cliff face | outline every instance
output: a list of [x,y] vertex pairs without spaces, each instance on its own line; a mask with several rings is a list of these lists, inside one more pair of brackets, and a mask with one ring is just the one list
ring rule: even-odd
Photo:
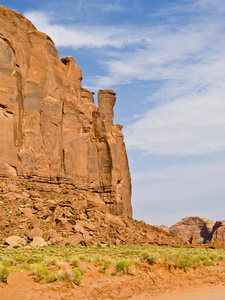
[[67,57],[60,60],[59,55],[51,39],[45,34],[36,30],[33,24],[22,15],[0,5],[0,176],[26,183],[47,183],[59,188],[59,192],[66,189],[81,191],[92,197],[104,202],[110,213],[132,217],[131,198],[131,182],[125,146],[123,141],[122,126],[113,124],[113,109],[116,99],[116,93],[112,90],[100,90],[98,94],[98,108],[94,103],[92,92],[81,87],[82,74],[80,69],[72,57]]

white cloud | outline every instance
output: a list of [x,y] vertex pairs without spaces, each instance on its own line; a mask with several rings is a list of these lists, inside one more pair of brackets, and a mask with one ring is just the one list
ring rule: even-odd
[[142,150],[147,154],[170,155],[195,155],[206,154],[225,150],[225,104],[224,97],[215,91],[215,93],[199,95],[176,100],[165,104],[144,114],[141,118],[126,128],[124,132],[128,149],[138,149]]
[[50,36],[56,45],[56,47],[70,47],[74,49],[83,48],[81,47],[94,48],[111,47],[120,49],[128,45],[135,44],[145,41],[147,39],[142,35],[140,36],[137,28],[132,26],[128,27],[110,26],[66,25],[58,24],[57,23],[53,16],[46,15],[47,13],[40,11],[29,11],[24,14],[36,26],[39,31],[43,31]]

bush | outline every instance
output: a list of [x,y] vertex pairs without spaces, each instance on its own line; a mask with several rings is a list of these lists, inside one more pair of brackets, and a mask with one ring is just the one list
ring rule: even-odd
[[147,250],[145,250],[141,252],[141,259],[143,260],[147,260],[149,258],[150,254]]
[[18,256],[17,254],[15,258],[14,258],[16,262],[20,263],[24,263],[26,260],[26,258],[22,255],[18,254]]
[[105,268],[102,266],[101,265],[98,269],[99,274],[100,273],[104,273],[105,275]]
[[14,260],[12,259],[3,259],[2,264],[3,266],[10,267],[14,265]]
[[81,283],[82,278],[81,274],[82,274],[81,270],[79,268],[75,268],[71,270],[60,271],[58,272],[58,276],[57,276],[59,281],[65,281],[72,282],[77,285],[79,286]]
[[203,260],[203,265],[206,266],[213,266],[214,264],[214,263],[209,257],[205,257],[204,262]]
[[115,274],[124,274],[133,275],[134,271],[134,266],[131,261],[126,260],[122,260],[116,263]]
[[73,275],[74,276],[73,279],[73,283],[74,283],[79,286],[80,285],[82,280],[82,275],[81,277],[82,273],[81,270],[78,268],[74,268],[76,269],[72,269]]
[[106,262],[105,262],[104,267],[105,271],[107,269],[109,269],[110,263]]
[[182,269],[186,272],[188,267],[191,267],[192,263],[190,259],[188,258],[184,258],[182,259],[183,258],[179,259],[175,264],[175,268],[176,267],[180,269]]
[[52,273],[47,275],[46,275],[45,279],[47,283],[51,283],[57,280],[56,276]]
[[44,264],[47,266],[58,266],[59,265],[59,261],[58,261],[57,257],[51,256],[53,257],[46,257],[44,260]]
[[194,259],[192,263],[192,268],[195,269],[196,269],[201,266],[201,261],[199,257],[198,257],[194,258]]
[[57,276],[59,281],[65,281],[72,282],[73,278],[73,274],[71,270],[66,270],[64,271],[60,271],[58,272],[58,276]]
[[36,265],[29,266],[31,267],[29,268],[31,271],[35,276],[35,281],[38,282],[45,278],[45,276],[49,274],[48,270],[47,269],[47,268],[42,265],[38,264],[34,264]]
[[141,252],[141,258],[142,260],[146,260],[147,261],[149,265],[154,265],[157,261],[156,257],[152,255],[150,255],[149,251],[145,250]]
[[79,257],[76,257],[76,256],[72,258],[70,263],[72,267],[75,267],[73,268],[78,267],[79,267],[81,261],[80,261]]
[[9,269],[5,266],[0,266],[0,282],[1,282],[7,283],[8,275],[9,277],[10,273]]

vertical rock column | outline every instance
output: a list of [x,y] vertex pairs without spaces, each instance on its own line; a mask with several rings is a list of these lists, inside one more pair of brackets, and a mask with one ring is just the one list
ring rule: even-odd
[[98,103],[99,111],[105,114],[105,123],[106,129],[108,132],[109,127],[113,125],[113,121],[114,113],[113,108],[115,104],[116,100],[116,94],[113,90],[109,89],[105,89],[107,90],[99,90],[98,95]]
[[[100,168],[104,174],[110,181],[111,186],[110,189],[111,193],[111,197],[109,197],[109,193],[105,195],[104,200],[107,204],[112,214],[121,215],[132,217],[131,196],[131,181],[125,145],[124,144],[122,130],[121,132],[122,126],[120,125],[114,125],[113,122],[114,113],[113,108],[115,104],[116,100],[116,93],[110,89],[105,90],[100,90],[98,93],[98,105],[100,114],[106,130],[102,144],[102,149],[105,149],[105,151],[99,151]],[[102,181],[106,183],[106,180]],[[103,178],[102,173],[101,176]]]

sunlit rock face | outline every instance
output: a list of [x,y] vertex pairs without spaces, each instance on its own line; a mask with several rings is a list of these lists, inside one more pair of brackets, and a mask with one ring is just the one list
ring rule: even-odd
[[60,58],[52,40],[45,34],[36,30],[33,24],[21,14],[0,6],[0,177],[10,177],[25,183],[30,182],[51,183],[53,187],[58,186],[59,190],[72,189],[81,191],[90,198],[103,200],[108,211],[117,215],[132,216],[131,199],[131,181],[125,146],[123,141],[122,126],[113,124],[113,107],[117,97],[113,90],[100,90],[98,94],[98,108],[94,103],[92,92],[81,87],[82,73],[72,57]]

